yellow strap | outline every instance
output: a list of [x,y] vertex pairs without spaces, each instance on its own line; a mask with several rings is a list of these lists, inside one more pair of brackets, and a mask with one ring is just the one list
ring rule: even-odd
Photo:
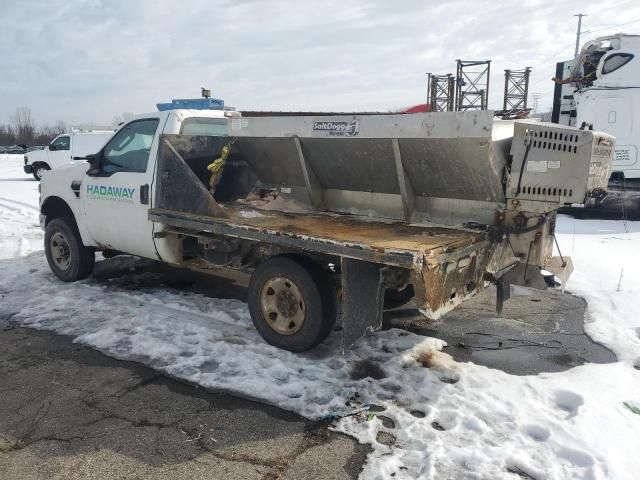
[[209,182],[211,194],[214,191],[218,176],[219,175],[230,152],[230,145],[224,145],[221,151],[220,157],[215,160],[207,166],[207,170],[211,172],[211,176]]

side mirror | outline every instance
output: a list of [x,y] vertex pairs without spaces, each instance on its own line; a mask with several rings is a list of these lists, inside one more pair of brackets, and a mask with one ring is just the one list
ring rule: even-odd
[[48,144],[48,149],[51,151],[55,151],[57,149],[55,145],[51,144],[49,146]]
[[101,157],[99,153],[97,154],[90,154],[83,157],[73,157],[74,160],[86,160],[89,164],[91,168],[87,171],[87,175],[92,176],[96,175],[100,173],[101,167]]

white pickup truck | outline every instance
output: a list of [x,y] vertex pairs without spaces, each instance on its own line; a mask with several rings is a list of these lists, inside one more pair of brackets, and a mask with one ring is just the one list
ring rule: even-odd
[[83,157],[89,154],[98,152],[107,141],[113,136],[115,129],[97,129],[85,130],[73,131],[59,135],[53,139],[45,149],[41,150],[34,150],[24,155],[24,169],[25,173],[33,175],[36,180],[40,181],[43,175],[46,171],[68,165],[73,162],[73,157]]
[[341,300],[342,342],[347,348],[368,331],[381,328],[384,304],[406,302],[413,296],[420,312],[434,321],[493,282],[498,285],[497,310],[501,309],[511,283],[544,288],[543,267],[563,279],[571,273],[571,259],[551,257],[557,207],[565,203],[581,200],[595,189],[606,187],[615,139],[599,132],[525,121],[495,124],[492,112],[444,112],[420,114],[365,114],[275,113],[172,109],[139,116],[121,127],[98,153],[75,159],[83,160],[45,175],[41,183],[41,223],[45,231],[45,253],[52,272],[63,281],[83,280],[93,271],[95,250],[107,256],[124,253],[197,269],[233,268],[251,272],[248,294],[249,308],[255,327],[268,343],[292,351],[306,351],[324,340],[333,330]]

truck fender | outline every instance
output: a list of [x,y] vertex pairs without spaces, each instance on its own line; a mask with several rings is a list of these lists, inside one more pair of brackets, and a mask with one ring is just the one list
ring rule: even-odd
[[50,196],[43,201],[40,208],[40,213],[43,218],[41,220],[41,224],[44,230],[49,222],[55,218],[68,217],[73,218],[80,234],[82,241],[85,246],[97,246],[86,229],[82,224],[77,222],[76,216],[72,209],[66,201],[59,197],[55,196]]

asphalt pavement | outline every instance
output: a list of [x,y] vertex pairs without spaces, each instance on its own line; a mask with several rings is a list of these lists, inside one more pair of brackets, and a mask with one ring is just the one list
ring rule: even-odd
[[329,431],[325,426],[273,407],[223,394],[203,391],[195,386],[175,381],[139,364],[115,360],[86,347],[75,344],[68,338],[50,333],[18,328],[0,331],[0,478],[4,480],[41,479],[265,479],[356,479],[369,449],[346,436]]
[[[0,479],[121,479],[129,478],[146,479],[348,479],[357,478],[370,448],[329,430],[326,425],[310,421],[274,407],[220,393],[210,392],[162,375],[140,364],[115,360],[53,333],[11,327],[11,318],[0,318]],[[515,287],[501,317],[494,314],[494,289],[488,289],[449,314],[439,323],[424,321],[412,305],[385,313],[385,325],[444,339],[449,345],[444,349],[459,361],[470,361],[518,375],[565,370],[587,362],[615,362],[614,354],[590,340],[584,332],[585,300],[556,290],[538,291]],[[222,270],[216,277],[122,256],[98,266],[93,281],[114,283],[123,288],[138,289],[162,287],[187,292],[196,292],[213,297],[246,299],[246,276]],[[150,274],[127,276],[130,271]]]

